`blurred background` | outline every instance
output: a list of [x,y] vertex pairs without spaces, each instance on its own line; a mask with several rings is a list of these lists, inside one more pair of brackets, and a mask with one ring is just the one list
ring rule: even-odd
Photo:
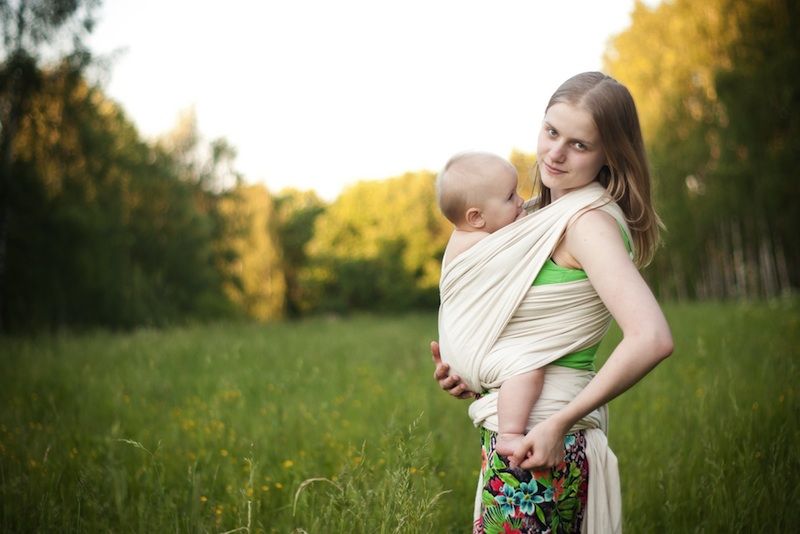
[[[434,197],[435,172],[458,150],[485,149],[509,158],[519,171],[521,195],[530,198],[537,132],[549,96],[569,75],[600,68],[629,87],[638,106],[653,173],[655,203],[666,227],[663,246],[644,273],[662,303],[676,342],[673,356],[611,404],[610,442],[619,460],[626,532],[791,532],[800,521],[800,389],[800,298],[798,67],[800,3],[788,0],[552,1],[201,1],[0,0],[0,527],[4,532],[463,532],[469,529],[480,461],[477,433],[464,413],[468,404],[449,398],[431,378],[430,340],[436,338],[440,259],[451,228],[439,212]],[[601,365],[622,336],[613,325],[597,356]]]
[[510,158],[519,171],[522,194],[530,197],[536,133],[548,96],[565,79],[576,72],[601,69],[628,86],[636,99],[653,170],[656,206],[667,228],[663,245],[645,276],[663,300],[760,299],[793,293],[800,283],[798,153],[798,8],[795,2],[772,0],[561,2],[426,2],[303,2],[281,3],[102,2],[95,0],[16,0],[0,2],[3,36],[0,63],[0,306],[3,332],[91,326],[118,328],[235,318],[269,320],[329,312],[431,310],[437,306],[440,259],[450,228],[434,204],[434,174],[454,151],[483,148]]

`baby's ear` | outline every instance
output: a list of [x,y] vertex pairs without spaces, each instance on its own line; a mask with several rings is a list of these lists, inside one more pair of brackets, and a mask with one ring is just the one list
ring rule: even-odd
[[481,211],[477,208],[472,207],[468,209],[465,216],[466,221],[468,225],[476,229],[483,229],[486,223]]

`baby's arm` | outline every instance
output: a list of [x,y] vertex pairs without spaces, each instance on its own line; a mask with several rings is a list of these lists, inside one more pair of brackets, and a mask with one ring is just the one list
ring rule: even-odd
[[495,449],[501,456],[511,456],[522,442],[531,411],[542,390],[544,378],[544,372],[541,368],[536,370],[509,378],[501,385],[498,398],[498,421],[499,431]]

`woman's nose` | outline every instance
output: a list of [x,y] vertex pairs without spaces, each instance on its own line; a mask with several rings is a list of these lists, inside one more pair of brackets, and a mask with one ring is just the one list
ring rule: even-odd
[[558,142],[554,142],[550,148],[549,155],[551,160],[557,162],[563,162],[566,155],[565,147],[562,143]]

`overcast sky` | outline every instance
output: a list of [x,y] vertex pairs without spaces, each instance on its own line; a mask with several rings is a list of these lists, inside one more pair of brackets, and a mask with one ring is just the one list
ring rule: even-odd
[[633,0],[539,0],[267,1],[202,1],[106,0],[91,42],[96,54],[118,52],[105,87],[110,96],[120,102],[145,137],[153,137],[172,128],[180,112],[194,106],[201,134],[207,139],[225,137],[238,150],[237,166],[249,182],[264,182],[273,193],[286,186],[315,190],[331,201],[346,184],[362,179],[382,179],[421,169],[437,171],[455,151],[485,149],[507,157],[514,148],[533,153],[536,134],[548,96],[565,78],[582,71],[600,69],[608,37],[628,27]]

